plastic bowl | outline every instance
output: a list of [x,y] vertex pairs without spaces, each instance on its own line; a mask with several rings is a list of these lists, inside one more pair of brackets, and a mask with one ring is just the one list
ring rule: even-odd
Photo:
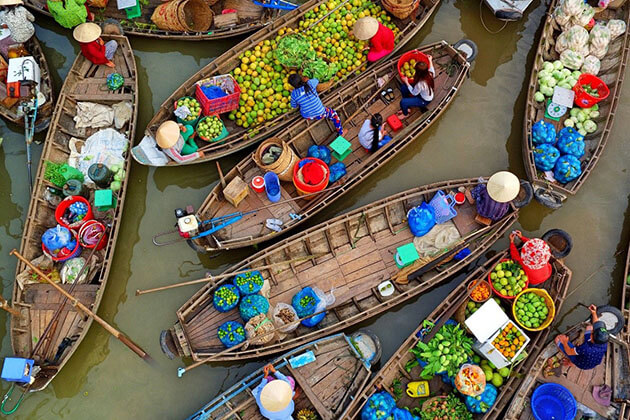
[[[522,328],[528,331],[540,331],[548,327],[551,323],[555,317],[555,305],[552,298],[549,294],[545,289],[535,288],[526,288],[517,295],[513,302],[512,307],[512,311],[513,317],[517,324]],[[528,292],[532,292],[541,297],[543,297],[547,306],[548,310],[547,318],[539,327],[535,328],[527,327],[521,323],[516,313],[517,309],[516,304],[521,295]]]
[[[516,295],[514,296],[507,296],[500,293],[494,287],[492,281],[490,277],[491,273],[493,272],[496,265],[488,272],[487,276],[487,280],[490,286],[493,293],[500,297],[504,299],[511,300],[515,299]],[[510,261],[513,259],[503,259],[496,264],[505,262]],[[526,283],[525,282],[525,287],[523,290],[527,289],[529,285],[529,277]]]

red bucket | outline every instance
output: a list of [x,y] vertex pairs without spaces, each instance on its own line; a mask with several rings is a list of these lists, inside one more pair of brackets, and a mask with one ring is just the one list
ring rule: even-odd
[[77,257],[81,254],[82,249],[77,236],[76,231],[70,230],[76,240],[76,244],[75,248],[71,251],[65,248],[55,255],[42,243],[42,249],[44,253],[50,257],[53,261],[57,262],[61,262]]
[[[500,293],[496,289],[493,285],[493,283],[491,277],[492,272],[493,272],[496,265],[492,268],[492,270],[488,272],[487,276],[487,280],[493,293],[498,296],[504,299],[511,300],[515,299],[517,295],[511,296],[504,295]],[[529,286],[529,279],[525,282],[525,286],[523,290],[527,289]],[[498,263],[502,263],[511,260],[509,259],[503,259]]]
[[[330,174],[329,167],[322,160],[315,158],[309,157],[302,159],[296,163],[293,169],[293,182],[299,194],[302,195],[310,194],[324,190],[328,186]],[[314,185],[307,183],[300,179],[300,171],[305,163],[309,163],[309,162],[320,165],[323,170],[322,179]],[[307,199],[315,198],[314,196],[306,198]]]
[[[58,223],[62,226],[71,229],[76,229],[89,220],[93,219],[93,215],[91,207],[89,201],[82,197],[83,196],[70,196],[61,201],[57,207],[55,211],[55,218]],[[87,212],[84,217],[84,218],[76,222],[69,224],[63,221],[62,217],[66,211],[72,204],[77,202],[81,202],[87,205]]]
[[107,236],[105,233],[105,226],[99,221],[93,219],[84,223],[79,230],[78,237],[81,246],[85,248],[91,249],[96,247],[96,251],[102,249],[107,245]]
[[[575,93],[574,103],[581,108],[589,108],[607,98],[610,92],[606,84],[599,78],[591,74],[584,73],[580,75],[577,82],[574,86],[573,89]],[[590,85],[592,89],[598,90],[599,97],[595,97],[586,92],[583,88],[582,85]]]
[[413,50],[403,54],[400,58],[397,65],[398,73],[400,78],[405,77],[401,71],[403,65],[412,59],[416,59],[416,62],[420,61],[424,61],[428,67],[429,63],[429,59],[427,55],[417,50]]

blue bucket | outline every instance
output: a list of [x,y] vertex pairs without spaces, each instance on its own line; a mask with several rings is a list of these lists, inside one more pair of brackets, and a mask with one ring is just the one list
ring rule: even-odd
[[552,383],[546,383],[536,388],[531,398],[531,407],[534,417],[538,420],[573,420],[577,413],[577,403],[574,397],[568,389],[560,385]]
[[265,188],[267,195],[268,199],[272,202],[278,202],[281,197],[281,191],[280,182],[278,177],[276,173],[272,172],[268,172],[264,174]]

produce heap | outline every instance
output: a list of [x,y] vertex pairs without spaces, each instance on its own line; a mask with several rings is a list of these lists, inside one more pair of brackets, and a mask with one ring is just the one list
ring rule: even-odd
[[454,376],[458,371],[461,365],[471,357],[473,353],[472,347],[473,341],[458,324],[447,324],[440,328],[439,332],[427,343],[418,342],[416,346],[410,350],[416,357],[426,363],[420,377],[425,379],[429,379],[438,374],[444,373],[450,377]]
[[179,99],[176,104],[176,108],[186,107],[190,112],[187,116],[181,119],[183,123],[191,123],[198,119],[201,114],[201,106],[198,100],[194,98],[190,97],[185,97]]
[[493,340],[492,344],[508,361],[512,361],[516,354],[525,344],[526,338],[521,332],[513,323],[509,322]]
[[216,116],[208,116],[200,120],[196,127],[197,134],[204,140],[209,141],[213,140],[221,134],[223,130],[223,124],[220,118]]
[[538,328],[546,321],[550,311],[545,299],[533,292],[527,292],[518,297],[514,304],[516,309],[515,311],[517,319],[520,323],[528,328]]
[[415,67],[417,63],[415,59],[410,59],[410,60],[404,63],[401,68],[401,73],[405,76],[410,80],[413,80],[415,76],[415,71],[416,73]]
[[434,420],[451,419],[472,420],[472,415],[458,397],[450,393],[448,396],[441,398],[432,400],[423,411],[421,416],[422,420]]
[[507,260],[496,265],[492,272],[489,275],[490,280],[495,291],[504,296],[511,297],[515,296],[527,287],[528,278],[521,266],[512,260]]
[[[581,132],[570,126],[574,121],[574,117],[578,122],[578,127],[583,127],[585,123],[588,128],[592,129],[591,125],[596,123],[585,119],[589,115],[599,115],[596,106],[587,110],[579,110],[575,113],[571,110],[574,115],[564,121],[566,126],[557,134],[553,125],[542,120],[535,123],[532,128],[533,155],[536,168],[541,171],[553,171],[554,180],[564,184],[578,178],[582,172],[580,160],[585,154],[585,148],[584,137]],[[567,126],[566,121],[572,121]]]
[[[240,63],[231,73],[239,84],[242,90],[238,108],[227,115],[236,125],[247,129],[255,127],[290,111],[290,94],[293,88],[288,82],[288,75],[302,68],[299,58],[322,59],[303,67],[304,74],[333,76],[339,79],[346,77],[354,72],[365,71],[367,52],[363,50],[367,43],[356,39],[351,34],[352,28],[357,19],[371,15],[398,34],[399,30],[380,6],[368,0],[351,0],[344,4],[338,0],[330,0],[308,11],[298,23],[297,28],[281,28],[275,38],[261,41],[251,50],[246,51],[239,56]],[[277,50],[281,44],[283,49]],[[299,37],[293,36],[299,33]]]

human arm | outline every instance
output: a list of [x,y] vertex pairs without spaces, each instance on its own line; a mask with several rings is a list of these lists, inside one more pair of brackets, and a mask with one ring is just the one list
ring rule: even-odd
[[298,104],[295,96],[292,91],[292,93],[290,99],[290,106],[293,108],[297,108],[298,106]]
[[435,77],[435,71],[432,57],[431,55],[427,55],[429,61],[429,65],[428,70],[430,74],[434,77]]
[[516,247],[514,240],[517,237],[522,237],[522,233],[520,231],[516,230],[509,235],[510,243],[510,254],[512,259],[518,262],[522,261],[521,260],[520,253]]
[[33,14],[27,9],[21,6],[20,6],[23,11],[25,17],[28,21],[33,22],[35,21],[35,18]]
[[183,163],[198,159],[203,157],[203,152],[200,151],[186,155],[182,155],[181,152],[174,147],[162,150],[165,154],[178,163]]
[[[595,305],[591,304],[589,307],[589,311],[591,312],[591,316],[592,324],[595,324],[599,319],[597,313],[597,308]],[[591,328],[592,330],[592,327]]]

